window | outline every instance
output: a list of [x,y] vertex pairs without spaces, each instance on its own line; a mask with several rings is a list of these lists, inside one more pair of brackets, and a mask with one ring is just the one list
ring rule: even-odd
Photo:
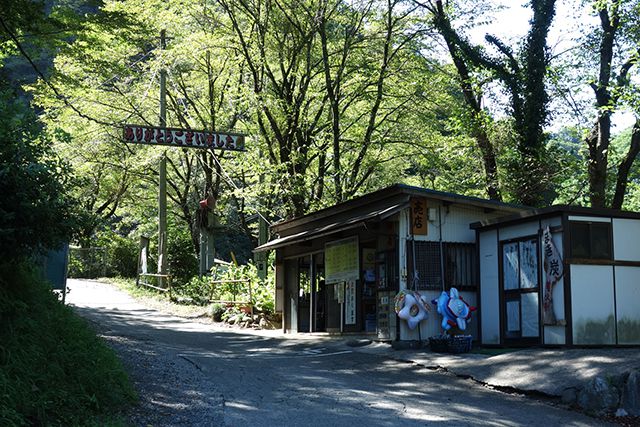
[[415,285],[415,290],[427,290],[431,289],[438,290],[442,290],[441,259],[440,242],[415,241],[407,241],[407,252],[408,282],[410,288],[412,287],[414,278],[414,253],[415,255],[415,271],[417,278]]
[[570,249],[572,258],[581,259],[612,260],[611,238],[612,232],[610,223],[594,222],[570,222]]
[[468,288],[476,288],[477,268],[475,244],[459,243],[445,243],[444,248],[445,258],[444,256],[445,285],[447,289],[455,287],[461,290]]
[[415,284],[417,290],[442,290],[443,284],[442,268],[444,268],[444,281],[445,289],[455,287],[461,290],[476,289],[477,267],[475,244],[463,243],[442,243],[442,252],[440,242],[417,241],[413,242],[409,241],[407,245],[408,257],[409,284],[411,288],[413,276],[413,254],[415,250],[417,280]]
[[504,318],[503,332],[506,339],[526,339],[537,341],[539,337],[540,326],[539,321],[539,289],[540,285],[539,274],[539,246],[538,239],[529,237],[513,241],[502,243],[502,288],[504,305],[502,310]]

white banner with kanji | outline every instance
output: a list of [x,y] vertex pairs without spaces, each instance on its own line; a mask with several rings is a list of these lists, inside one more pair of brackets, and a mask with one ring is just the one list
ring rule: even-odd
[[553,288],[559,281],[563,275],[563,261],[553,241],[552,234],[548,225],[543,232],[543,254],[545,277],[543,308],[543,320],[545,325],[557,325],[558,323],[553,308]]

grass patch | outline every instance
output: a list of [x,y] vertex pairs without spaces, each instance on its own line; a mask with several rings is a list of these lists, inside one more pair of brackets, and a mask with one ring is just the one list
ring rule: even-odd
[[126,292],[130,295],[136,298],[152,298],[160,300],[168,300],[168,295],[157,291],[151,288],[144,286],[136,286],[136,282],[134,278],[114,277],[103,277],[97,279],[98,282],[111,284]]
[[57,300],[47,285],[27,267],[0,265],[0,425],[44,425],[57,426],[80,425],[125,425],[117,415],[136,399],[135,393],[117,356],[95,333],[86,322]]

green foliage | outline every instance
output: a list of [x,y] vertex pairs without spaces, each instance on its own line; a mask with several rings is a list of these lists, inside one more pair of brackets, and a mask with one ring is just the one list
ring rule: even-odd
[[169,267],[173,282],[175,286],[179,286],[184,283],[187,283],[198,271],[198,259],[195,254],[194,247],[191,236],[187,230],[182,229],[179,227],[173,227],[169,236],[168,247],[169,263]]
[[[261,280],[258,276],[256,267],[252,262],[245,265],[228,265],[214,267],[211,276],[193,277],[189,282],[174,289],[173,296],[180,296],[189,298],[196,303],[204,305],[211,301],[225,301],[252,302],[256,310],[269,314],[273,313],[275,308],[275,281],[273,269],[269,272],[266,280]],[[251,293],[248,287],[251,286]]]
[[118,276],[131,278],[137,276],[139,244],[138,241],[130,237],[124,237],[117,234],[113,233],[107,241],[106,247],[107,251],[107,276],[110,277]]
[[54,248],[69,238],[77,224],[73,209],[73,203],[65,188],[69,185],[67,166],[51,152],[51,142],[44,134],[33,113],[20,101],[15,99],[15,92],[0,84],[0,195],[0,260],[18,259],[42,248]]
[[220,303],[215,303],[211,306],[210,313],[210,314],[213,320],[217,322],[221,322],[222,321],[222,317],[226,310],[226,306]]
[[113,423],[118,412],[134,401],[135,394],[117,357],[84,321],[73,313],[71,309],[59,303],[47,284],[43,283],[25,264],[13,265],[1,264],[0,269],[1,284],[0,289],[0,425],[47,425],[56,426],[79,425],[104,425]]
[[107,275],[107,252],[106,248],[100,247],[81,248],[77,247],[70,247],[69,254],[68,277],[75,278],[89,278],[93,279]]

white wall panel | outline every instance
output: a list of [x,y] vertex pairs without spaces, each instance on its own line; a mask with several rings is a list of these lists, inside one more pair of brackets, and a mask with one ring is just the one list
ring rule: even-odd
[[482,344],[500,344],[499,277],[497,233],[496,229],[480,233],[479,239],[480,273],[480,312],[482,336]]
[[563,326],[544,326],[544,344],[551,345],[562,345],[566,344],[566,328]]
[[447,207],[442,205],[437,201],[428,200],[427,205],[427,209],[436,208],[436,214],[434,218],[430,218],[428,222],[428,232],[427,236],[416,236],[416,240],[431,241],[439,241],[440,237],[440,220],[438,216],[441,212],[442,218],[442,240],[448,242],[475,243],[475,230],[470,229],[470,224],[476,222],[503,216],[510,214],[503,212],[495,212],[485,213],[483,209],[473,207],[454,204]]
[[518,238],[529,236],[538,235],[539,224],[538,220],[529,222],[506,227],[500,229],[500,240],[503,241]]
[[640,261],[640,220],[626,219],[613,219],[613,237],[614,255],[616,260],[635,261]]
[[614,296],[613,275],[613,266],[571,265],[571,300],[573,323],[573,343],[577,345],[584,344],[615,344]]
[[618,344],[640,344],[640,267],[622,267],[615,267],[617,322],[617,328]]

